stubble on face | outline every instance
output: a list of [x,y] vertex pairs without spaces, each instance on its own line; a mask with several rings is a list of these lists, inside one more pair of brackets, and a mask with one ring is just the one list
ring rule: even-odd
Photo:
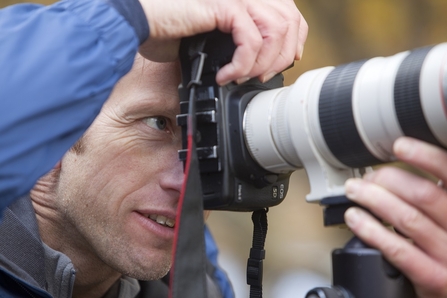
[[[120,145],[120,140],[108,139],[101,126],[105,121],[96,121],[87,132],[64,157],[58,188],[59,209],[63,211],[65,226],[65,249],[75,265],[85,274],[87,281],[95,274],[103,272],[105,277],[120,274],[143,280],[154,280],[163,277],[171,268],[171,242],[166,244],[157,240],[144,242],[145,235],[136,235],[127,224],[129,210],[142,201],[141,197],[148,193],[145,186],[134,173],[140,167],[133,156],[141,154],[137,144],[127,148]],[[154,67],[149,61],[139,61],[128,78],[124,78],[116,88],[107,105],[120,109],[120,102],[115,97],[133,96],[127,91],[138,89],[138,84],[144,83],[144,76],[158,76],[161,80],[155,84],[162,85],[170,92],[165,96],[172,96],[178,84],[178,77],[168,73],[174,71],[179,67],[157,65]],[[166,151],[153,149],[156,156]],[[122,185],[116,181],[127,181]],[[140,172],[144,176],[144,167]],[[145,164],[144,159],[139,162]],[[152,167],[149,162],[147,168]],[[131,168],[135,163],[135,170]],[[145,67],[152,68],[148,71]]]
[[[126,214],[130,209],[127,205],[134,198],[132,191],[138,193],[137,185],[131,189],[121,188],[119,184],[113,185],[116,180],[126,180],[125,174],[120,175],[121,171],[125,172],[130,171],[111,167],[99,168],[94,157],[98,153],[91,153],[92,147],[99,147],[93,142],[88,142],[88,137],[83,140],[84,151],[82,154],[69,153],[64,159],[64,164],[62,168],[59,183],[59,196],[61,207],[64,212],[64,221],[69,223],[72,247],[77,247],[77,253],[82,252],[83,259],[88,260],[97,273],[101,268],[105,272],[117,272],[124,275],[142,280],[153,280],[161,278],[169,271],[171,264],[171,243],[160,247],[152,248],[153,244],[148,242],[145,248],[139,243],[135,244],[135,232],[129,229],[125,222],[129,220]],[[126,202],[121,206],[120,199]],[[100,171],[92,173],[91,169]],[[110,153],[103,152],[105,156]],[[110,160],[114,159],[112,153]],[[128,163],[123,160],[123,165]],[[110,149],[111,145],[105,146]],[[121,179],[116,178],[121,175]],[[121,158],[117,155],[116,159]]]

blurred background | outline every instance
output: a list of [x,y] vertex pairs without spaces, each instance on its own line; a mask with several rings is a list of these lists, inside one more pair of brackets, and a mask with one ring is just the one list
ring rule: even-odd
[[[447,41],[446,29],[447,25],[447,1],[443,0],[295,0],[297,5],[309,24],[309,33],[302,61],[295,63],[294,67],[285,72],[286,85],[291,85],[303,72],[330,65],[336,65],[362,59],[390,55],[413,48]],[[343,228],[323,227],[322,208],[318,205],[305,203],[305,195],[310,191],[305,171],[299,170],[292,175],[289,192],[284,202],[278,206],[270,209],[268,216],[269,225],[266,242],[266,258],[264,262],[264,298],[302,298],[312,287],[330,285],[331,281],[331,250],[342,247],[351,236],[349,231]],[[249,289],[245,281],[245,267],[252,239],[251,213],[213,212],[208,221],[210,227],[220,248],[220,263],[227,271],[235,289],[237,298],[249,297]],[[0,0],[0,8],[19,2],[14,0]],[[52,2],[48,0],[35,1],[46,5]]]
[[[285,85],[290,85],[303,73],[313,69],[331,65],[336,65],[377,56],[387,56],[414,48],[447,41],[447,1],[443,0],[295,0],[296,4],[309,24],[309,32],[302,61],[296,62],[293,68],[285,72]],[[303,298],[307,291],[316,286],[331,285],[331,250],[343,247],[353,234],[349,231],[340,227],[323,227],[322,208],[318,205],[306,203],[305,198],[309,191],[307,176],[304,170],[299,170],[292,175],[289,192],[283,203],[270,209],[268,216],[268,230],[265,248],[266,256],[264,263],[264,298]],[[228,272],[235,288],[237,298],[249,297],[249,289],[245,281],[246,262],[252,242],[252,233],[253,229],[250,214],[226,212],[213,212],[208,221],[221,250],[221,264]]]

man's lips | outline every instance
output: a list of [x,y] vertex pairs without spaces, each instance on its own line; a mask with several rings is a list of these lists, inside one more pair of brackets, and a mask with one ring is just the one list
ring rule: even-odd
[[174,217],[171,217],[155,213],[137,212],[141,215],[152,220],[153,221],[162,226],[170,228],[174,228],[175,224],[176,221]]
[[175,226],[175,219],[169,218],[165,216],[161,215],[154,214],[150,214],[148,215],[144,215],[146,216],[159,224],[163,226],[166,226],[172,228]]
[[[168,212],[156,211],[155,210],[147,211],[138,210],[133,212],[133,217],[139,224],[142,227],[151,234],[156,236],[160,240],[164,239],[166,241],[172,241],[174,234],[175,221],[172,214]],[[142,238],[146,236],[141,235]],[[167,221],[169,225],[166,224]],[[168,225],[174,226],[172,227]]]

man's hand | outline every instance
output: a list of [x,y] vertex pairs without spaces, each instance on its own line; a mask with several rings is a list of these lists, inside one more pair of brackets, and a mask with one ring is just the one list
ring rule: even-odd
[[301,59],[304,43],[307,37],[308,25],[292,0],[164,0],[160,1],[152,0],[140,0],[148,19],[150,30],[150,35],[147,41],[140,46],[140,53],[148,59],[156,61],[167,61],[175,59],[178,55],[178,49],[181,38],[218,29],[223,32],[232,34],[233,40],[237,47],[232,61],[217,72],[216,81],[222,85],[235,80],[240,83],[254,77],[259,77],[262,81],[266,81],[290,65],[295,60]]
[[[438,298],[447,297],[447,192],[443,187],[431,181],[396,168],[386,167],[365,176],[363,180],[359,179],[348,180],[346,187],[347,196],[353,201],[365,207],[382,219],[389,223],[412,241],[405,238],[388,230],[371,216],[357,208],[349,209],[345,214],[346,222],[353,232],[368,244],[382,251],[385,257],[408,277],[414,285],[419,298]],[[447,181],[447,151],[420,141],[405,137],[397,140],[394,145],[394,153],[400,160],[417,167],[433,175],[443,181]]]

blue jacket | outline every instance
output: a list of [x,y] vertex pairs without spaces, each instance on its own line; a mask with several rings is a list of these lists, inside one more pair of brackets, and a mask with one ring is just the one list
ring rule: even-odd
[[[139,45],[150,35],[144,13],[138,0],[65,0],[49,6],[33,4],[20,4],[0,9],[0,221],[4,209],[16,199],[28,193],[39,177],[47,173],[85,131],[97,115],[118,80],[130,70]],[[8,297],[7,290],[15,291],[23,289],[19,281],[4,268],[0,268],[0,297]],[[223,291],[232,292],[227,280],[218,269],[216,273]],[[30,290],[35,296],[48,297],[44,292],[36,288]],[[208,234],[207,245],[215,252],[216,246]],[[217,262],[214,254],[211,260]]]
[[147,22],[138,1],[121,1],[130,7],[113,6],[103,1],[93,0],[61,1],[51,6],[28,4],[13,5],[0,11],[0,212],[15,199],[27,193],[41,176],[50,170],[91,124],[116,83],[131,67],[139,45],[148,35]]

